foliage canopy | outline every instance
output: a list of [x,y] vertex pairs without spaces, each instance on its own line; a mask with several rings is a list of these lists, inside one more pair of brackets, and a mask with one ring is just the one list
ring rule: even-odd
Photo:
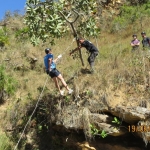
[[[75,19],[77,14],[80,16],[78,20],[75,22],[75,25],[77,33],[82,34],[82,36],[97,36],[99,32],[98,21],[98,5],[97,1],[93,0],[58,0],[60,1],[46,0],[43,1],[39,0],[27,0],[26,5],[26,9],[25,22],[29,29],[28,32],[30,38],[33,45],[37,45],[41,39],[44,42],[46,42],[48,38],[52,45],[53,44],[54,38],[59,38],[69,31],[70,27],[65,18],[60,14],[64,14],[65,17],[70,20],[74,20]],[[78,14],[74,13],[75,10]]]

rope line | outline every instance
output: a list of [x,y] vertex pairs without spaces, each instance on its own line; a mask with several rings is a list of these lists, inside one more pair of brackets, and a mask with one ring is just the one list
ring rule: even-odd
[[[43,87],[42,91],[39,96],[38,100],[34,109],[31,115],[24,128],[18,141],[14,149],[15,150],[16,150],[20,142],[27,127],[31,120],[31,119],[35,112],[38,106],[40,100],[45,88],[47,82],[49,77],[48,76]],[[69,48],[73,43],[75,40],[75,38],[74,38],[71,43],[64,52],[64,53],[61,54],[64,55],[65,53]]]
[[75,40],[77,38],[74,38],[70,44],[62,54],[63,56],[65,54],[67,50],[68,50]]
[[15,150],[17,149],[18,145],[19,144],[26,129],[28,124],[30,123],[31,119],[35,112],[38,106],[39,102],[44,90],[49,77],[47,77],[47,78],[44,85],[41,93],[39,97],[35,107],[28,121],[25,126],[21,135],[14,149]]

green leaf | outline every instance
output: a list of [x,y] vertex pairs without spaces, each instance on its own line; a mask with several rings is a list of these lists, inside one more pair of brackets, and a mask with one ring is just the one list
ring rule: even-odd
[[[31,37],[34,35],[39,38],[40,38],[40,40],[44,41],[50,37],[54,38],[58,38],[65,34],[68,29],[68,22],[57,12],[59,11],[63,12],[66,17],[70,10],[75,9],[79,14],[84,12],[84,20],[82,21],[81,22],[79,18],[75,24],[77,31],[78,32],[82,34],[83,36],[86,35],[91,36],[89,35],[95,36],[99,34],[99,32],[96,19],[93,15],[91,17],[89,10],[94,13],[98,12],[97,11],[97,6],[95,1],[93,0],[82,0],[78,1],[62,0],[56,2],[52,1],[47,1],[46,5],[43,1],[37,0],[27,0],[27,9],[25,18],[25,22],[27,26],[28,26],[30,30],[28,35]],[[49,32],[50,36],[46,38],[47,37],[43,35],[48,33]],[[44,32],[40,29],[42,28],[46,28],[43,30],[48,31],[43,33]],[[32,43],[35,43],[35,40],[32,39]],[[31,27],[29,26],[32,24],[36,24]],[[44,27],[41,25],[44,24]],[[40,21],[39,25],[38,21]],[[37,32],[37,34],[34,33]],[[64,10],[65,7],[65,12]]]
[[40,130],[42,130],[42,126],[40,124],[38,127],[38,130],[42,131]]
[[114,119],[117,123],[118,119],[115,117],[114,118]]

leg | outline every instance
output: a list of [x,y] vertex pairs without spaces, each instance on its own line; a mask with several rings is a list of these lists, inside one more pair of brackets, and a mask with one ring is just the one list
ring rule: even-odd
[[95,57],[96,57],[95,53],[91,53],[89,57],[88,56],[88,60],[90,67],[90,68],[93,73],[94,69],[94,65]]
[[66,83],[64,79],[60,73],[56,68],[54,72],[56,79],[57,77],[57,82],[56,83],[57,87],[59,90],[61,95],[63,95],[63,92],[65,91],[61,91],[59,86],[58,83],[58,78],[62,83],[63,85],[68,91],[70,95],[73,91],[71,88],[70,90]]
[[60,73],[57,77],[62,83],[65,88],[69,91],[69,88],[66,83],[64,79]]
[[53,79],[55,83],[56,88],[60,91],[58,92],[61,92],[60,87],[58,83],[58,81],[57,77],[54,77]]

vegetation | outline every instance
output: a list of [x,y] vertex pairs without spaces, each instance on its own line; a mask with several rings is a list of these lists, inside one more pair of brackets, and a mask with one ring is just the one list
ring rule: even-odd
[[12,146],[10,140],[6,135],[5,133],[0,133],[0,150],[11,150],[12,148]]
[[123,29],[126,29],[129,24],[134,24],[135,26],[135,28],[133,28],[134,32],[137,32],[138,30],[136,26],[137,22],[138,21],[141,25],[141,29],[140,29],[141,31],[144,27],[144,24],[143,26],[142,22],[145,17],[149,17],[150,15],[150,2],[147,2],[146,4],[133,6],[129,5],[124,5],[120,8],[120,12],[119,16],[114,19],[112,23],[112,27],[111,32],[115,32],[118,31],[118,32]]
[[[41,39],[44,43],[47,39],[48,40],[52,43],[54,42],[54,38],[59,38],[66,34],[70,28],[68,22],[68,20],[75,20],[77,32],[81,34],[82,36],[86,35],[91,36],[95,36],[99,34],[99,30],[97,24],[96,16],[97,10],[97,4],[98,3],[93,0],[86,0],[72,1],[68,0],[52,1],[48,1],[44,2],[39,0],[27,0],[27,10],[25,20],[26,25],[29,27],[28,33],[31,39],[32,44],[37,45]],[[78,16],[78,17],[73,16],[75,15]],[[80,17],[79,19],[77,18]]]
[[0,96],[1,94],[0,99],[1,104],[5,99],[5,95],[8,94],[10,96],[12,94],[14,94],[17,88],[17,81],[12,78],[11,76],[7,75],[6,75],[5,71],[5,67],[4,66],[0,66],[0,94],[1,92]]
[[[37,100],[43,90],[42,97],[40,97],[40,103],[34,115],[32,116],[31,121],[27,129],[19,146],[20,150],[26,147],[37,149],[41,146],[44,149],[39,141],[49,132],[51,128],[50,124],[52,121],[50,117],[55,109],[56,113],[61,112],[72,104],[81,99],[77,104],[78,108],[80,108],[87,103],[91,103],[95,100],[101,100],[100,97],[107,95],[111,95],[113,102],[114,109],[117,104],[123,103],[127,106],[129,105],[142,106],[141,100],[142,101],[149,103],[150,90],[149,75],[149,65],[150,59],[148,53],[142,50],[142,46],[140,46],[140,52],[131,53],[130,41],[133,32],[138,34],[138,37],[141,41],[140,34],[141,30],[145,30],[149,35],[150,31],[148,24],[149,14],[149,2],[137,6],[123,5],[120,12],[119,16],[113,16],[111,19],[112,23],[107,29],[107,22],[100,23],[100,17],[95,23],[95,17],[99,17],[95,11],[97,10],[95,1],[81,1],[82,5],[77,4],[78,1],[60,1],[60,3],[42,3],[40,1],[30,0],[27,3],[27,12],[24,18],[26,23],[26,26],[23,22],[22,18],[18,18],[18,16],[7,16],[6,20],[10,23],[6,26],[7,34],[6,36],[1,29],[0,33],[5,50],[0,52],[1,63],[0,72],[0,91],[5,91],[10,97],[1,107],[5,106],[3,117],[5,118],[1,126],[2,130],[11,131],[11,138],[9,139],[5,134],[1,136],[4,141],[0,140],[0,146],[7,150],[9,150],[9,144],[7,149],[5,147],[9,140],[14,142],[13,148],[18,140],[20,135],[35,107]],[[69,51],[77,46],[70,31],[69,25],[59,11],[63,12],[65,16],[69,16],[69,10],[75,9],[76,8],[82,17],[75,24],[77,33],[83,35],[93,42],[100,49],[100,54],[97,58],[95,65],[96,74],[88,74],[87,67],[82,67],[78,58],[74,56],[74,59],[69,56]],[[52,47],[55,56],[64,53],[63,57],[66,57],[60,61],[57,66],[60,71],[68,82],[69,86],[75,90],[75,96],[65,96],[60,98],[58,93],[54,86],[53,82],[49,79],[44,90],[43,87],[47,78],[47,75],[44,70],[43,62],[44,50],[47,47]],[[103,138],[109,135],[104,129],[99,129],[85,119],[85,124],[86,130],[92,131],[92,136],[99,135],[103,137]],[[85,66],[88,66],[87,60],[88,54],[83,50],[82,52],[83,58],[86,63]],[[62,149],[61,141],[54,137],[53,138],[54,143],[59,145]],[[120,119],[114,117],[113,123],[120,126]],[[32,68],[34,58],[38,59],[34,64],[35,68]],[[97,108],[93,107],[92,106],[93,112],[97,112]],[[32,44],[29,42],[27,34],[31,38]],[[71,109],[70,114],[77,107]],[[52,45],[54,40],[55,40],[56,45]],[[43,17],[48,15],[47,19]],[[121,100],[117,97],[123,97]],[[101,30],[101,34],[99,34],[100,28]],[[14,93],[16,95],[10,95]],[[95,38],[98,33],[99,35]]]
[[7,43],[8,45],[8,37],[6,33],[6,28],[4,26],[4,29],[0,29],[0,47],[4,47]]

